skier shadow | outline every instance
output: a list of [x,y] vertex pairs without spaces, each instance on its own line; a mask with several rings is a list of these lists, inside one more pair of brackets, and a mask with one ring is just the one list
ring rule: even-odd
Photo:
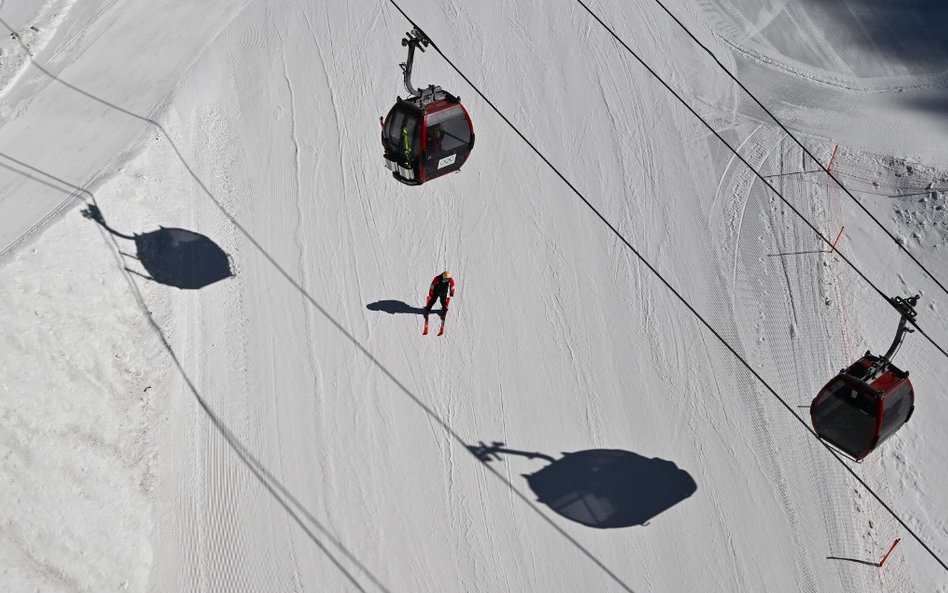
[[92,203],[81,212],[83,216],[96,222],[114,236],[135,242],[138,257],[121,253],[139,261],[148,275],[142,274],[127,267],[127,271],[153,281],[182,289],[200,289],[213,283],[233,276],[229,257],[219,246],[206,236],[185,229],[160,227],[156,231],[128,236],[108,227],[99,208]]
[[[405,314],[424,315],[426,311],[421,307],[415,307],[401,301],[393,300],[381,300],[369,304],[365,307],[369,310],[385,312],[391,314]],[[440,316],[442,311],[433,309],[431,313]]]
[[504,443],[494,442],[489,446],[480,441],[479,445],[466,447],[484,464],[501,459],[501,454],[543,459],[550,464],[533,474],[523,475],[539,501],[563,517],[590,527],[608,529],[645,525],[654,517],[689,497],[698,489],[690,474],[676,466],[673,462],[657,458],[649,458],[624,450],[596,449],[563,454],[559,460],[541,453],[520,451],[504,448]]
[[367,305],[366,308],[372,311],[382,311],[391,314],[409,314],[424,315],[424,308],[415,307],[401,301],[393,300],[380,300]]

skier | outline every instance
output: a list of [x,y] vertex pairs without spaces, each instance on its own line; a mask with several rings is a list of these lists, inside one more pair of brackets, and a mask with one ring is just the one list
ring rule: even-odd
[[427,302],[424,308],[424,326],[423,335],[427,335],[428,331],[428,323],[429,315],[436,301],[440,300],[442,309],[439,314],[441,318],[441,324],[438,336],[443,335],[445,318],[448,311],[448,307],[450,300],[455,294],[455,282],[449,271],[445,270],[442,274],[437,275],[432,281],[429,290]]

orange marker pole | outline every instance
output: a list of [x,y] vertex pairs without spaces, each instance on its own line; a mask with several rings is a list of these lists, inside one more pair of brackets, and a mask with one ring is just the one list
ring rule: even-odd
[[878,567],[882,567],[892,552],[900,541],[900,538],[897,538],[893,543],[891,547],[878,564]]
[[830,253],[834,253],[836,249],[837,244],[843,232],[844,228],[844,225],[840,230],[837,236],[832,245]]
[[838,149],[838,145],[836,145],[833,152],[830,160],[827,166],[827,171],[831,171],[837,154]]

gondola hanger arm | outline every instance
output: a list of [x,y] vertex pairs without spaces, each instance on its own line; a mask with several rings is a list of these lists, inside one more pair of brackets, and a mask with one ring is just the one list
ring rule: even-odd
[[431,44],[431,40],[417,26],[412,29],[413,30],[406,33],[406,37],[402,39],[402,45],[408,47],[408,57],[406,62],[399,64],[404,74],[404,81],[405,87],[410,96],[415,97],[421,94],[412,84],[411,79],[414,56],[414,52],[416,48],[423,52],[426,47]]

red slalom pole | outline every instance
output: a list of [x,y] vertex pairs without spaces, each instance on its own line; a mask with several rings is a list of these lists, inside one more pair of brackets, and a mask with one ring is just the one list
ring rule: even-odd
[[878,564],[877,566],[881,568],[888,558],[900,541],[900,538],[897,538],[884,556]]
[[838,145],[836,145],[833,152],[831,156],[831,158],[827,166],[827,171],[831,171],[835,160],[838,149]]
[[830,254],[834,253],[836,249],[836,246],[843,232],[844,228],[844,226],[842,226],[836,238],[832,244]]

